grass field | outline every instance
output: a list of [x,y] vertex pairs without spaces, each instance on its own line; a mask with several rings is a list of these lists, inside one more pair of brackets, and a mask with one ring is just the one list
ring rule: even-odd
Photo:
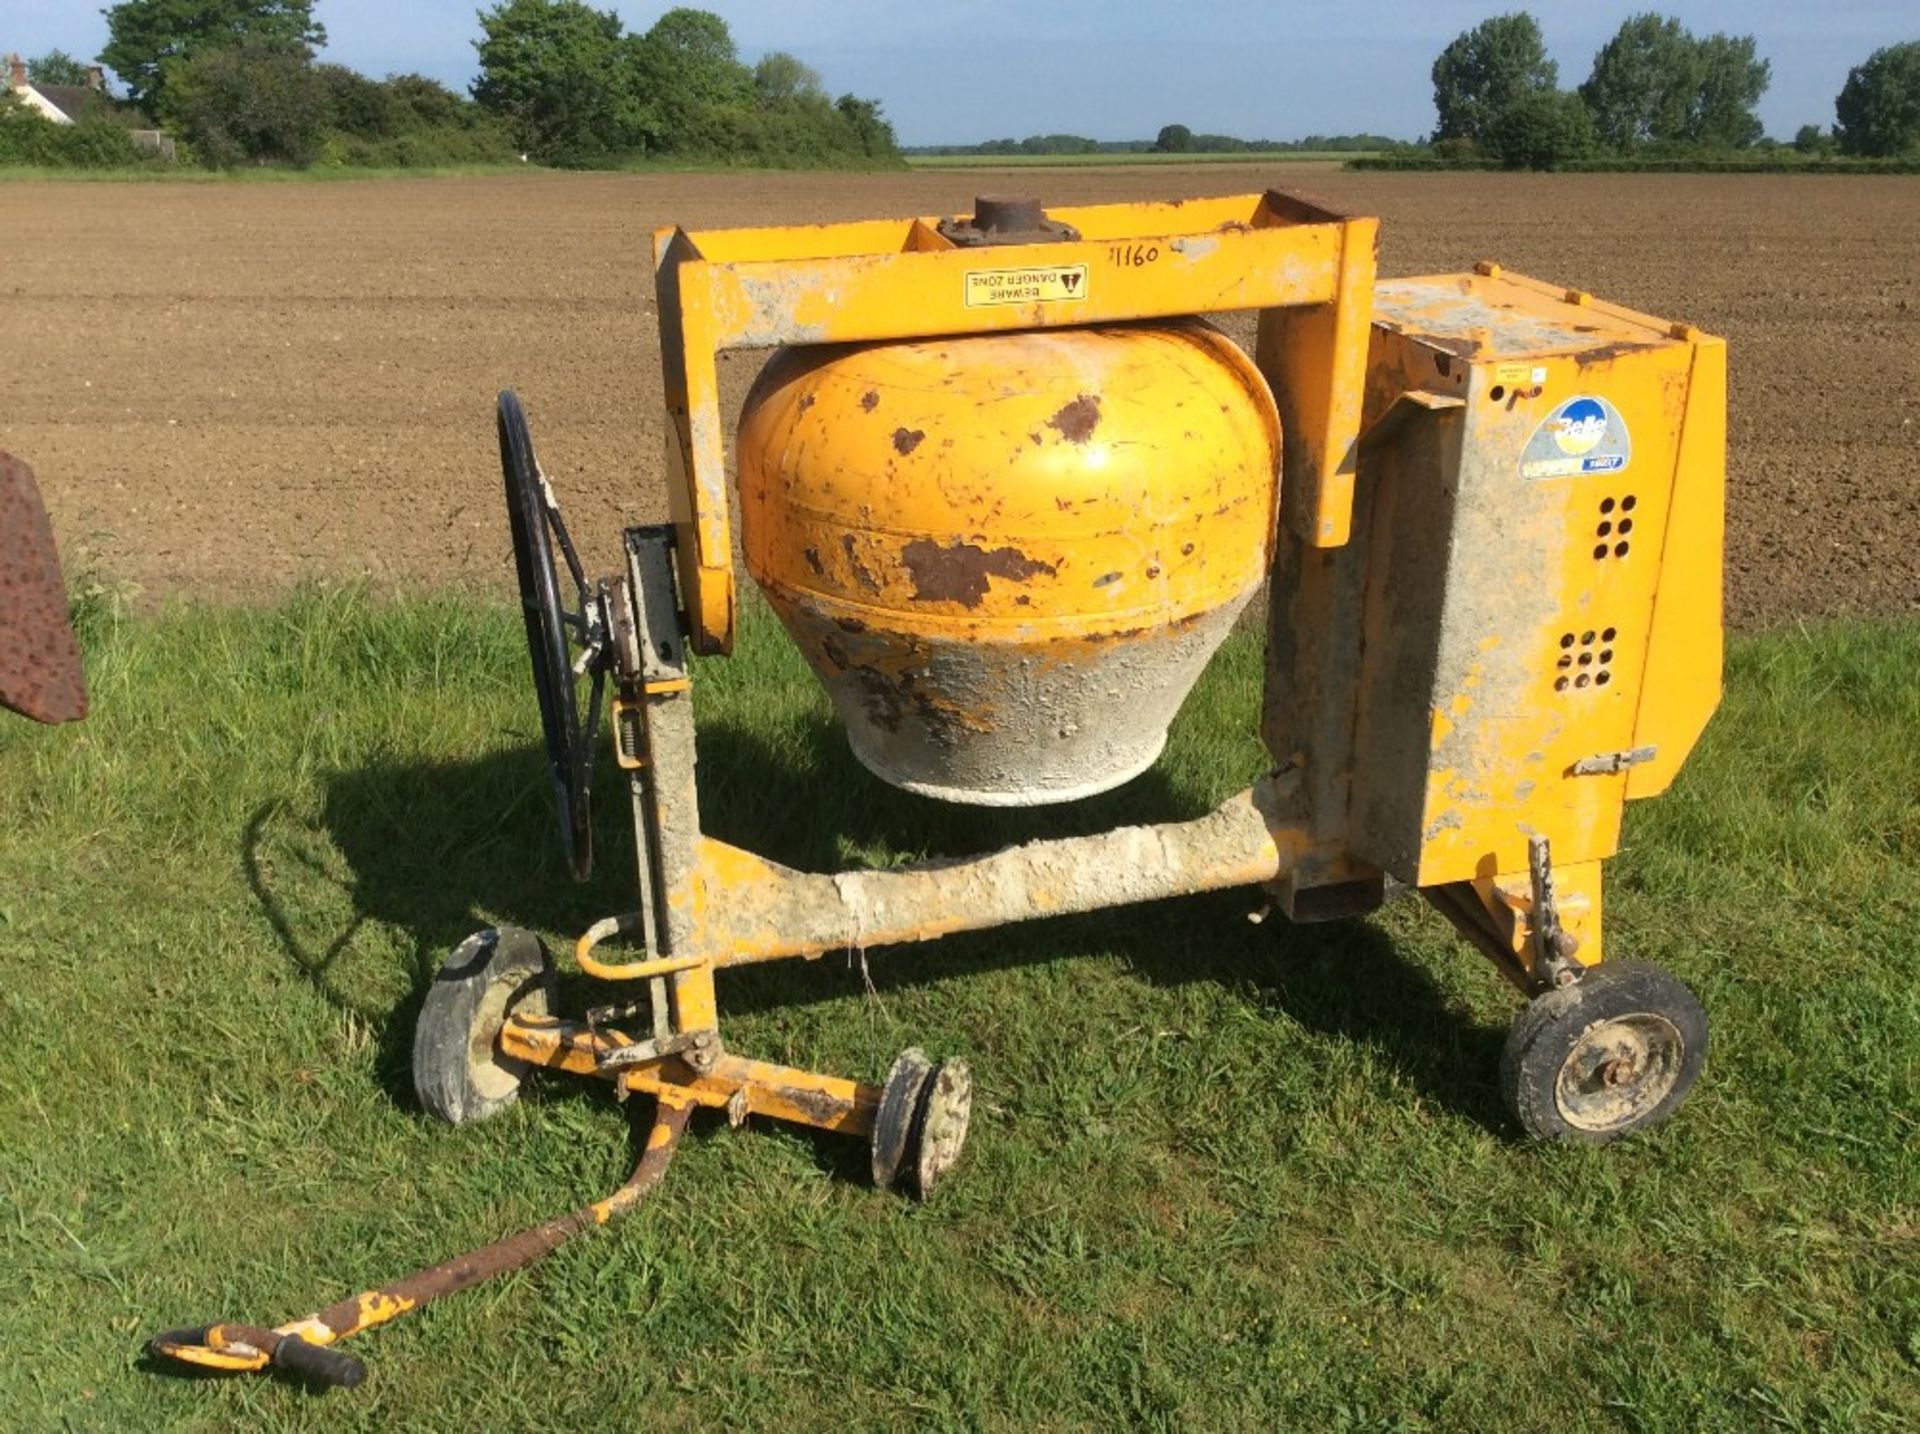
[[[179,1380],[147,1369],[140,1348],[155,1328],[217,1318],[280,1320],[607,1191],[628,1169],[628,1119],[599,1089],[553,1080],[494,1123],[452,1131],[417,1113],[406,1066],[418,993],[445,951],[476,925],[511,920],[563,939],[630,899],[618,794],[602,783],[602,871],[584,888],[566,881],[553,836],[516,618],[470,601],[309,590],[269,610],[191,609],[134,621],[91,598],[81,612],[96,711],[77,728],[0,728],[0,1394],[8,1428],[885,1428],[1900,1429],[1920,1423],[1920,1244],[1916,1061],[1920,1059],[1920,622],[1891,620],[1745,638],[1732,649],[1728,702],[1672,794],[1632,813],[1608,902],[1618,944],[1692,981],[1716,1023],[1710,1068],[1687,1107],[1651,1136],[1603,1151],[1522,1146],[1497,1101],[1494,1063],[1514,1002],[1500,980],[1416,900],[1334,927],[1250,926],[1248,893],[1047,923],[872,958],[873,995],[840,958],[723,981],[729,1040],[743,1052],[875,1078],[907,1043],[972,1059],[981,1096],[966,1161],[924,1207],[867,1188],[862,1149],[777,1128],[697,1124],[664,1186],[639,1214],[536,1267],[355,1341],[373,1374],[360,1392],[318,1396],[265,1379]],[[1257,770],[1258,643],[1241,636],[1216,663],[1155,773],[1068,816],[951,811],[885,791],[857,773],[802,667],[763,618],[733,661],[699,668],[708,827],[799,865],[973,848],[1069,825],[1197,811]]]
[[1012,155],[932,154],[910,154],[905,157],[909,167],[931,169],[1086,167],[1148,165],[1183,166],[1190,165],[1270,163],[1343,165],[1346,161],[1375,153],[1371,151],[1336,152],[1275,150],[1208,153],[1119,152],[1087,154],[1018,154]]

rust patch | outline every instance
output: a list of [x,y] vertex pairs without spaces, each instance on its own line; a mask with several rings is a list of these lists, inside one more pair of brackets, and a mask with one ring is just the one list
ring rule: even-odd
[[[574,1235],[627,1213],[659,1183],[673,1157],[693,1109],[693,1101],[662,1101],[641,1157],[627,1181],[609,1197],[402,1278],[366,1295],[354,1295],[322,1310],[312,1317],[339,1336],[351,1334],[447,1295],[457,1293],[490,1278],[525,1267],[551,1253]],[[282,1337],[269,1332],[250,1331],[276,1342]]]
[[1100,420],[1099,396],[1082,394],[1061,408],[1047,421],[1048,425],[1058,431],[1066,441],[1078,444],[1088,442]]
[[866,623],[856,618],[848,617],[837,617],[834,622],[842,631],[854,634],[863,633],[869,630]]
[[915,601],[953,601],[970,608],[977,607],[988,591],[990,576],[1020,583],[1040,574],[1055,575],[1055,566],[1033,560],[1011,546],[989,551],[973,543],[960,543],[945,547],[921,537],[907,544],[901,553],[913,577]]
[[862,396],[859,402],[863,411],[871,412],[877,407],[879,400],[877,390],[869,389]]
[[892,442],[896,452],[903,456],[912,453],[926,437],[924,430],[910,430],[903,426],[896,429],[892,436]]
[[1581,351],[1574,355],[1577,367],[1583,368],[1593,365],[1612,361],[1624,355],[1643,351],[1657,346],[1651,344],[1623,341],[1598,346]]
[[802,395],[797,406],[799,413],[806,413],[817,401],[815,394],[809,392]]
[[825,573],[824,566],[817,549],[810,547],[803,550],[803,556],[809,567],[815,575],[824,577]]
[[795,1087],[778,1087],[771,1093],[799,1113],[809,1124],[830,1128],[846,1118],[853,1110],[852,1103],[828,1092]]
[[850,534],[843,534],[841,541],[844,553],[857,581],[870,592],[879,592],[880,586],[878,578],[861,560],[856,549],[854,537]]
[[53,724],[83,718],[87,705],[83,667],[69,620],[67,599],[52,533],[30,468],[22,461],[0,453],[0,634],[0,704],[34,720]]

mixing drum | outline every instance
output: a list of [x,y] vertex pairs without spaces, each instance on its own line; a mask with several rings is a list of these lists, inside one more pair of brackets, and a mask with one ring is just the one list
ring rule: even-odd
[[768,363],[746,404],[738,439],[742,538],[747,566],[833,698],[859,761],[887,782],[934,798],[1017,807],[1082,798],[1119,785],[1153,764],[1181,702],[1267,571],[1275,519],[1280,423],[1265,379],[1233,342],[1202,320],[786,349]]

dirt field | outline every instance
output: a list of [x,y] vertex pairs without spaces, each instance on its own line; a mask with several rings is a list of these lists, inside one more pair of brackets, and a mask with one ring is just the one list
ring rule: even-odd
[[[1386,276],[1463,267],[1482,257],[1727,335],[1733,348],[1729,615],[1741,627],[1828,613],[1920,607],[1920,181],[1904,178],[1370,175],[1211,165],[1196,170],[1030,171],[1003,182],[985,174],[602,176],[226,185],[5,184],[0,196],[0,445],[35,465],[67,551],[150,594],[256,595],[309,575],[365,574],[379,581],[503,580],[505,543],[490,413],[493,391],[511,384],[527,399],[541,451],[594,568],[610,564],[618,525],[657,514],[662,427],[647,238],[657,224],[730,225],[965,210],[975,189],[1032,188],[1054,203],[1241,191],[1276,182],[1299,183],[1382,215]],[[753,369],[744,358],[728,374],[736,401]]]

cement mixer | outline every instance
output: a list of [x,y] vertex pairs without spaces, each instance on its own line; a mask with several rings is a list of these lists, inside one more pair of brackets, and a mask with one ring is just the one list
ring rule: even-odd
[[[717,980],[728,969],[1227,888],[1253,889],[1296,923],[1351,917],[1381,904],[1391,881],[1430,901],[1524,996],[1498,1075],[1518,1128],[1535,1139],[1607,1142],[1664,1119],[1683,1101],[1706,1059],[1707,1017],[1684,983],[1605,944],[1601,881],[1626,805],[1670,784],[1719,700],[1726,367],[1720,339],[1483,263],[1470,272],[1375,283],[1376,221],[1285,189],[1226,198],[1047,210],[1032,200],[978,200],[971,215],[769,229],[661,231],[655,243],[672,521],[627,530],[620,569],[590,582],[537,461],[521,401],[501,394],[496,418],[516,563],[561,840],[576,875],[590,868],[593,749],[603,725],[632,804],[638,899],[580,934],[572,960],[610,999],[574,1018],[559,1012],[552,955],[531,932],[490,928],[456,949],[426,995],[412,1053],[415,1087],[427,1112],[457,1125],[499,1112],[534,1072],[567,1071],[652,1100],[656,1120],[633,1178],[609,1199],[274,1329],[232,1324],[173,1330],[154,1352],[207,1369],[285,1369],[325,1383],[356,1383],[365,1371],[338,1340],[538,1256],[635,1205],[663,1174],[695,1108],[787,1121],[865,1141],[875,1183],[929,1196],[952,1172],[967,1137],[972,1086],[966,1063],[905,1050],[879,1083],[763,1062],[729,1048],[720,1031]],[[738,616],[736,552],[715,355],[771,348],[734,439],[744,564],[829,693],[855,755],[875,779],[934,800],[1006,806],[1076,801],[1131,780],[1155,761],[1174,715],[1220,640],[1266,584],[1265,775],[1206,815],[886,869],[804,873],[701,832],[690,657],[729,653]],[[1258,311],[1251,356],[1207,323],[1206,314]]]

